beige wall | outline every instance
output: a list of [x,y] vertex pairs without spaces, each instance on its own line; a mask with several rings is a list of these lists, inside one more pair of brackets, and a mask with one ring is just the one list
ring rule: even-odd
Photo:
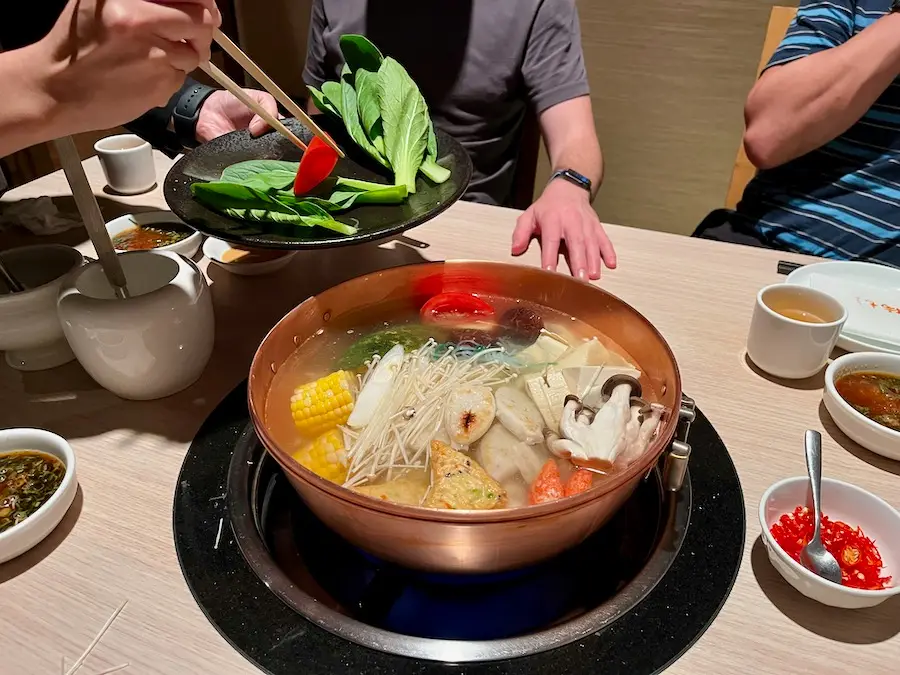
[[[752,85],[773,0],[641,0],[637,2],[602,0],[580,0],[578,4],[597,126],[607,165],[606,181],[596,206],[604,221],[688,234],[710,209],[723,206],[742,130],[742,105],[747,92]],[[305,53],[310,0],[266,0],[264,12],[259,11],[259,0],[236,0],[242,45],[253,58],[294,96],[304,91],[300,76]],[[542,185],[548,172],[545,160],[539,169],[538,184]]]

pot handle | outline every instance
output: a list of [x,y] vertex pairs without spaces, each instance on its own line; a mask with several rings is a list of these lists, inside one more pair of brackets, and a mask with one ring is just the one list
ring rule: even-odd
[[694,400],[683,394],[679,414],[679,418],[674,438],[666,455],[662,475],[664,488],[672,493],[681,490],[688,467],[688,463],[692,447],[687,443],[691,425],[696,417],[696,406]]

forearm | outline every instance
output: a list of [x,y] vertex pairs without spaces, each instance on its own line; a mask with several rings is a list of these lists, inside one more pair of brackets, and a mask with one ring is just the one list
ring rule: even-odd
[[17,151],[51,139],[60,117],[55,100],[47,93],[45,84],[49,66],[37,46],[32,46],[0,54],[0,90],[7,94],[0,108],[0,156],[5,156]]
[[859,120],[900,73],[900,15],[887,15],[843,44],[771,69],[763,75],[750,93],[745,108],[746,129],[744,143],[749,159],[759,168],[769,168],[780,165],[824,145],[844,132]]
[[540,124],[551,165],[554,171],[562,169],[571,169],[589,178],[593,184],[591,198],[595,197],[603,178],[603,159],[595,128],[590,100],[587,96],[562,103],[547,110],[540,116]]

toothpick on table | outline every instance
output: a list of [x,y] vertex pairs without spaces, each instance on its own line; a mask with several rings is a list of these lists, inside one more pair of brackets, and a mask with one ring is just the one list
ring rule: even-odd
[[80,668],[95,647],[127,604],[128,600],[125,600],[119,607],[110,617],[97,635],[87,648],[69,670],[64,675],[74,675]]

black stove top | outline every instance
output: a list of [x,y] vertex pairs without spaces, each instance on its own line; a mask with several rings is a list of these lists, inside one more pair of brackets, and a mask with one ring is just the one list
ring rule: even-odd
[[[663,668],[691,645],[712,621],[730,590],[740,562],[744,538],[743,498],[734,468],[720,439],[699,411],[689,439],[693,448],[688,489],[678,496],[663,491],[656,470],[606,526],[580,546],[548,562],[522,570],[479,576],[447,575],[416,572],[380,561],[339,538],[308,510],[247,427],[246,390],[244,384],[227,397],[201,429],[186,458],[175,496],[174,522],[176,546],[185,576],[200,606],[220,632],[251,661],[270,673],[479,673],[653,673]],[[517,654],[514,644],[542,652],[520,658],[456,665],[403,657],[358,645],[333,633],[392,652],[391,644],[419,641],[429,654],[464,654],[440,645],[481,647],[480,654],[497,644],[499,655]],[[603,630],[584,630],[592,616]],[[343,631],[344,620],[356,628]]]

